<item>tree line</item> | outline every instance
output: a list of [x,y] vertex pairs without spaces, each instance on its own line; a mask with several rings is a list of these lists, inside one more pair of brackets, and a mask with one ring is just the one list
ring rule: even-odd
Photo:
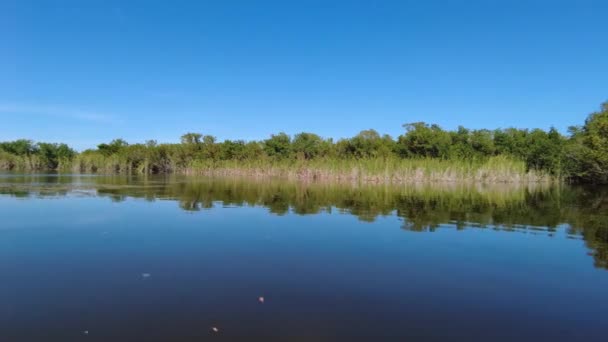
[[73,169],[80,171],[108,171],[107,165],[111,165],[110,171],[154,173],[167,173],[195,167],[200,162],[210,163],[222,161],[267,161],[304,162],[314,160],[346,159],[350,160],[371,159],[385,160],[394,159],[438,159],[452,161],[482,161],[499,155],[524,161],[527,170],[541,171],[557,178],[573,181],[596,183],[608,183],[608,102],[602,104],[600,110],[589,115],[583,125],[569,128],[567,135],[562,134],[554,128],[548,130],[507,128],[493,130],[459,128],[455,130],[444,130],[438,125],[419,122],[404,124],[404,133],[395,139],[388,135],[382,135],[372,129],[362,131],[354,137],[336,140],[323,138],[317,134],[304,132],[291,136],[285,133],[272,134],[268,139],[259,141],[227,140],[219,143],[215,137],[198,133],[184,133],[179,144],[160,144],[153,140],[132,145],[122,139],[100,144],[95,148],[78,153],[65,144],[37,143],[26,139],[0,143],[0,169],[46,170]]

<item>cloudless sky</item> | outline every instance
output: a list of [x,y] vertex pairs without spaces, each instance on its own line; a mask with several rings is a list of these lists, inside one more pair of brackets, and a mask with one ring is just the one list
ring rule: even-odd
[[0,141],[25,137],[40,141],[62,141],[81,149],[120,137],[134,143],[156,138],[159,142],[175,142],[186,131],[202,132],[223,139],[262,139],[281,131],[291,134],[307,131],[334,138],[349,137],[364,129],[372,128],[396,136],[403,132],[402,123],[420,121],[438,124],[449,130],[461,125],[472,128],[522,127],[546,129],[553,125],[565,133],[567,126],[582,124],[587,115],[608,99],[608,0],[538,1],[497,0],[423,1],[285,1],[52,1],[0,0]]

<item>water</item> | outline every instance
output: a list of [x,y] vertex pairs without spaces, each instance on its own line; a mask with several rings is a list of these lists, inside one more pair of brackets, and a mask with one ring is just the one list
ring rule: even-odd
[[287,183],[278,181],[168,177],[121,177],[0,174],[0,333],[2,341],[246,341],[466,340],[491,341],[504,340],[605,341],[608,306],[608,193],[603,189],[488,186],[365,186]]

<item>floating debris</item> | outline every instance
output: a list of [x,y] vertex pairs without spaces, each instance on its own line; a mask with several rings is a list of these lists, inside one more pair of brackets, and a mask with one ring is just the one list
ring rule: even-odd
[[83,333],[84,335],[88,335],[90,333],[88,332],[90,331],[87,330],[83,331]]
[[215,327],[213,327],[211,328],[212,332],[217,333],[219,332],[219,328]]
[[261,295],[258,299],[259,302],[263,304],[265,302],[265,298],[262,296]]
[[142,273],[142,278],[145,278],[143,279],[151,277],[151,274],[149,273]]

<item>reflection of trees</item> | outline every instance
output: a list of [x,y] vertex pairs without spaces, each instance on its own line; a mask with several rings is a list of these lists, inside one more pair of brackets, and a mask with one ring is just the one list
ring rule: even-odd
[[578,188],[576,202],[566,205],[564,211],[566,211],[570,226],[569,230],[571,234],[578,234],[582,235],[588,247],[593,250],[595,265],[598,267],[608,268],[608,189],[595,187],[593,188]]
[[30,179],[24,176],[0,183],[0,193],[19,197],[38,196],[63,196],[69,193],[71,186],[93,188],[99,195],[108,197],[114,201],[122,201],[129,197],[141,198],[151,201],[158,199],[169,199],[178,201],[180,209],[191,211],[213,208],[214,204],[229,206],[264,206],[273,214],[282,215],[291,212],[304,215],[330,211],[334,208],[341,212],[349,213],[364,221],[374,221],[377,217],[395,214],[403,220],[402,229],[410,231],[433,231],[442,227],[492,229],[507,231],[518,231],[551,233],[561,224],[568,224],[568,233],[582,236],[593,253],[597,267],[608,268],[608,189],[593,188],[549,187],[545,188],[469,186],[465,185],[433,186],[377,186],[326,184],[308,184],[268,180],[252,180],[220,178],[216,179],[178,176],[122,177],[118,176],[78,179],[76,186],[69,182],[69,177],[47,176]]
[[25,198],[32,197],[34,194],[30,191],[22,189],[12,189],[8,188],[10,189],[4,189],[0,190],[0,195],[8,195],[19,198]]
[[285,193],[278,191],[276,194],[268,196],[263,197],[261,203],[264,206],[268,208],[270,212],[275,214],[282,215],[286,214],[289,210],[290,205],[289,204],[289,199],[285,197]]

